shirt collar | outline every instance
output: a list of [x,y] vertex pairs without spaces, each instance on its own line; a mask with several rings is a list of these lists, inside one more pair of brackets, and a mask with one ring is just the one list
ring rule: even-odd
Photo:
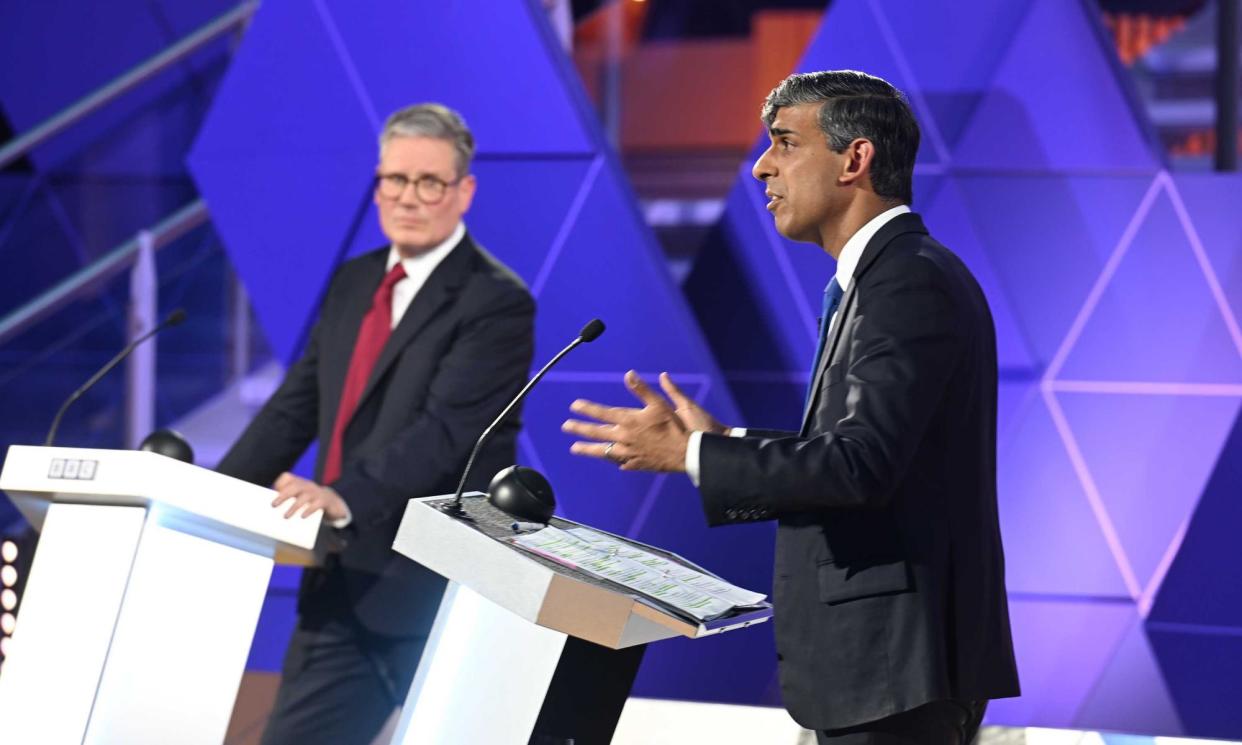
[[386,264],[386,271],[390,271],[400,260],[408,276],[412,276],[416,273],[430,273],[452,250],[464,238],[466,231],[464,222],[459,222],[452,233],[442,242],[430,249],[410,258],[402,257],[395,247],[391,245]]
[[864,250],[869,242],[882,227],[897,216],[911,212],[909,205],[903,204],[885,211],[875,216],[850,237],[842,249],[837,261],[835,277],[843,291],[849,288],[856,268]]

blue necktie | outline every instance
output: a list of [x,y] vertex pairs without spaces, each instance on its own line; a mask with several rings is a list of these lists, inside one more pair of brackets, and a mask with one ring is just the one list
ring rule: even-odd
[[843,289],[834,276],[824,290],[823,298],[822,315],[819,328],[819,336],[816,350],[813,360],[804,410],[810,406],[813,393],[816,373],[818,369],[820,358],[824,351],[833,315],[837,309],[843,296]]

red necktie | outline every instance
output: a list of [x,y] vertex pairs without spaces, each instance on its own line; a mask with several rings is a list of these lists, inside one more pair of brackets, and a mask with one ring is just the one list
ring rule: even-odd
[[376,292],[370,309],[361,322],[344,385],[323,471],[322,482],[329,485],[340,476],[342,463],[342,442],[344,429],[354,413],[371,373],[392,330],[392,298],[394,285],[407,276],[402,264],[398,261],[384,278]]

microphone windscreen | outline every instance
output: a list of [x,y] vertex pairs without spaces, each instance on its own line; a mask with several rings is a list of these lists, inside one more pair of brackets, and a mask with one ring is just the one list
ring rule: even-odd
[[154,431],[144,439],[140,445],[140,450],[153,452],[188,463],[194,464],[194,456],[192,448],[183,436],[174,430],[168,429],[163,429]]
[[170,313],[165,320],[164,324],[169,327],[178,325],[186,319],[187,314],[184,308],[177,308]]
[[605,329],[605,325],[600,319],[596,318],[587,323],[580,332],[579,337],[583,342],[592,342],[602,334]]

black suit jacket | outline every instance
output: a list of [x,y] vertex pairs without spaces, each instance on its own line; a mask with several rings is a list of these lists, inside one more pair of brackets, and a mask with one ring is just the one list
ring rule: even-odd
[[777,518],[774,594],[776,640],[784,704],[799,723],[811,729],[834,729],[879,719],[940,698],[987,699],[1019,695],[1011,642],[995,484],[995,436],[997,368],[994,327],[984,295],[961,260],[929,236],[918,215],[906,213],[885,224],[866,247],[839,310],[814,381],[814,392],[800,432],[751,432],[744,438],[703,435],[700,458],[702,504],[711,525]]
[[[533,351],[534,303],[522,280],[466,236],[427,279],[388,340],[342,438],[342,476],[331,484],[352,510],[352,524],[335,533],[345,547],[321,568],[305,571],[298,606],[304,619],[353,618],[372,631],[389,635],[421,634],[431,627],[445,580],[390,549],[408,499],[453,492],[475,439],[525,383]],[[265,486],[294,464],[313,439],[320,442],[315,474],[319,481],[359,326],[386,271],[387,247],[342,264],[332,279],[303,356],[288,370],[285,380],[217,467],[221,472]],[[479,454],[468,489],[483,489],[495,472],[514,462],[519,424],[515,418],[499,429]]]

